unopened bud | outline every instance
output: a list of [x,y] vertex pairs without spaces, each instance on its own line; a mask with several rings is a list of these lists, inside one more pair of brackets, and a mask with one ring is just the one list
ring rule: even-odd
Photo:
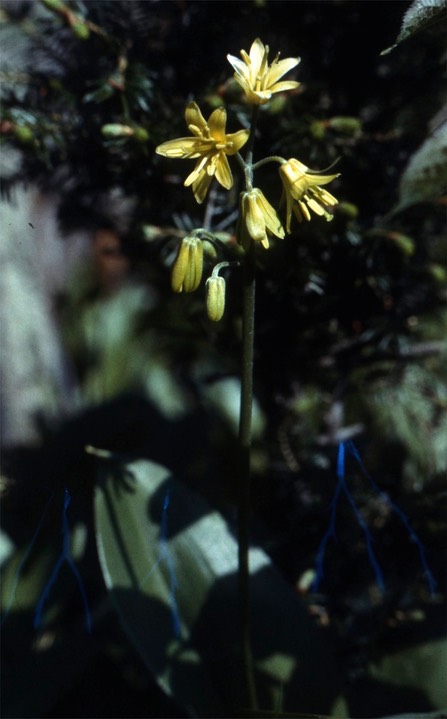
[[193,236],[188,236],[183,239],[181,243],[172,269],[171,282],[172,289],[176,292],[192,292],[197,289],[201,281],[203,266],[203,248],[201,240]]
[[128,137],[133,136],[134,132],[133,128],[127,125],[119,124],[111,123],[113,124],[106,124],[101,127],[101,132],[103,136],[107,138],[122,137]]
[[206,281],[207,291],[207,313],[210,320],[218,322],[222,318],[225,307],[225,291],[226,287],[224,278],[217,276],[212,276]]
[[333,117],[328,120],[328,126],[332,129],[336,131],[341,132],[348,134],[354,134],[358,132],[362,129],[362,123],[360,119],[355,117],[347,116],[341,116],[339,117]]

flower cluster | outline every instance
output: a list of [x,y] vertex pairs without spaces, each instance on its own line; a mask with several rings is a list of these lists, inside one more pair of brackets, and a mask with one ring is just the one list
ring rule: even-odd
[[[165,142],[156,148],[157,154],[170,158],[196,160],[195,166],[183,184],[191,187],[196,200],[200,205],[204,200],[214,177],[225,190],[231,189],[234,181],[228,158],[235,155],[244,170],[246,187],[240,196],[240,214],[237,226],[237,241],[246,252],[255,243],[268,250],[271,235],[281,239],[290,231],[293,214],[299,222],[312,220],[311,212],[327,220],[332,220],[332,209],[339,201],[323,187],[333,181],[339,174],[321,174],[311,170],[298,159],[277,157],[265,158],[261,162],[279,162],[279,174],[283,188],[282,205],[285,200],[285,229],[277,212],[259,188],[253,187],[252,178],[256,166],[251,162],[255,125],[254,119],[250,128],[226,134],[227,113],[223,107],[214,110],[206,121],[195,101],[186,107],[185,118],[190,135]],[[269,102],[273,94],[295,89],[301,84],[294,80],[280,81],[283,76],[299,64],[300,58],[279,59],[279,54],[270,65],[268,61],[269,49],[259,38],[252,43],[249,53],[241,49],[241,59],[231,55],[226,56],[235,71],[234,78],[244,91],[246,101],[256,109]],[[200,286],[203,270],[203,243],[198,230],[184,238],[179,248],[172,272],[172,286],[175,292],[192,292]],[[208,316],[215,322],[222,317],[225,304],[225,280],[218,275],[219,268],[229,264],[220,262],[206,282]],[[246,161],[238,153],[249,140]],[[214,259],[218,256],[214,250]]]

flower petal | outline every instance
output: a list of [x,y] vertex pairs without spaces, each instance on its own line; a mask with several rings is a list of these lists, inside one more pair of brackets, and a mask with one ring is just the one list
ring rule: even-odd
[[218,142],[225,142],[225,132],[226,122],[227,116],[225,108],[221,107],[212,112],[209,118],[208,123],[209,128],[211,136]]
[[205,198],[210,185],[212,181],[213,177],[209,175],[204,171],[192,185],[192,189],[196,200],[198,204],[201,204]]
[[207,169],[206,166],[209,161],[209,156],[203,156],[198,162],[193,170],[188,176],[184,182],[184,186],[188,186],[194,183],[201,175],[206,173]]
[[206,129],[207,125],[206,121],[201,112],[198,106],[195,102],[190,102],[187,106],[185,112],[185,118],[187,126],[192,125],[197,127],[203,131]]
[[155,152],[160,155],[171,158],[181,158],[181,159],[198,157],[201,153],[198,149],[199,144],[197,138],[188,137],[171,140],[163,143],[156,148]]
[[259,38],[256,38],[252,44],[249,53],[250,62],[255,75],[258,74],[265,56],[268,52],[268,46],[265,46]]
[[275,210],[272,206],[267,200],[262,192],[260,190],[257,201],[262,210],[267,228],[275,235],[280,238],[284,238],[285,233],[280,220]]
[[216,159],[216,178],[221,185],[226,189],[230,189],[233,185],[233,178],[232,174],[226,155],[222,152],[220,152]]
[[250,103],[262,105],[267,103],[271,99],[272,93],[269,91],[257,91],[249,90],[245,92]]
[[295,89],[300,86],[301,83],[294,81],[283,81],[270,86],[269,87],[270,92],[273,93],[283,92],[289,90]]
[[266,77],[266,86],[270,87],[281,77],[299,64],[301,60],[300,58],[287,58],[277,62],[274,61],[267,72]]
[[243,129],[233,133],[226,135],[226,142],[227,146],[225,150],[225,154],[230,156],[236,154],[247,141],[250,133],[249,129]]
[[239,74],[243,77],[248,76],[248,69],[247,64],[238,58],[229,54],[227,56],[228,60],[238,75]]

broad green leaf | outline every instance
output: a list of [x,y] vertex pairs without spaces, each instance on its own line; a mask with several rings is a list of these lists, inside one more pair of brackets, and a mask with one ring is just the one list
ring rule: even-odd
[[[239,649],[239,617],[237,567],[237,545],[230,527],[203,499],[171,476],[165,468],[147,461],[124,464],[111,460],[100,462],[100,475],[95,498],[97,542],[104,578],[128,635],[164,690],[175,697],[188,713],[197,716],[229,716],[247,705]],[[253,646],[260,706],[267,711],[280,707],[282,711],[328,713],[335,694],[335,671],[331,656],[322,636],[308,616],[307,611],[261,550],[253,548],[250,554]]]
[[397,206],[393,209],[393,213],[418,203],[436,200],[442,193],[447,191],[447,122],[445,122],[433,133],[413,155],[404,171],[400,181],[399,192],[399,200]]
[[370,670],[372,677],[398,686],[409,687],[424,691],[432,704],[439,709],[447,707],[447,682],[445,681],[447,665],[447,640],[436,640],[412,647],[403,650],[386,656],[380,663],[372,666]]
[[447,12],[445,0],[414,0],[404,15],[400,32],[394,44],[390,47],[382,51],[381,55],[387,54],[403,41],[414,35],[416,33],[444,20],[447,16]]
[[56,552],[53,548],[45,547],[32,557],[32,561],[28,561],[30,552],[28,546],[16,550],[10,555],[2,568],[0,588],[0,606],[4,621],[7,623],[9,614],[19,611],[32,611],[40,595],[57,556]]

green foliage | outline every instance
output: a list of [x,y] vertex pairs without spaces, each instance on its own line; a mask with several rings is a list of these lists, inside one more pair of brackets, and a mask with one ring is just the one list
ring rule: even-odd
[[405,40],[411,37],[415,34],[428,28],[435,24],[441,24],[447,17],[447,11],[443,0],[413,0],[412,4],[407,10],[404,15],[400,32],[394,44],[380,53],[383,55],[387,54]]
[[[101,461],[100,478],[95,500],[97,542],[104,579],[130,638],[163,688],[194,713],[203,716],[218,716],[243,711],[245,691],[238,647],[239,643],[237,585],[237,545],[223,518],[162,467],[149,462],[119,463],[113,458]],[[253,549],[251,553],[252,583],[252,615],[255,661],[263,707],[282,705],[284,709],[313,707],[317,696],[324,712],[329,710],[336,688],[330,678],[334,672],[327,646],[302,606],[263,552]],[[285,624],[277,610],[278,604],[289,617]],[[320,681],[321,672],[327,677],[323,687]]]
[[420,202],[433,202],[443,193],[447,193],[447,122],[443,122],[412,156],[401,177],[399,187],[399,202],[392,212],[397,212]]

